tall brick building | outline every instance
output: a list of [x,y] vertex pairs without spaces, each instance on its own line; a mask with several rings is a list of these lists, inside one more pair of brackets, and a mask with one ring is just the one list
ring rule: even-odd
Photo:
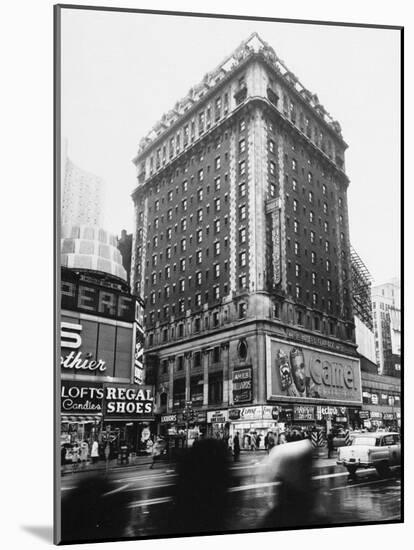
[[348,180],[344,163],[345,144],[340,126],[259,36],[254,33],[168,112],[141,142],[136,159],[138,185],[133,193],[136,218],[132,255],[133,290],[144,297],[147,356],[155,369],[159,411],[178,423],[185,403],[191,401],[199,423],[207,422],[207,429],[252,431],[269,429],[278,422],[322,421],[335,415],[349,419],[351,408],[360,406],[360,370],[355,351],[347,199]]

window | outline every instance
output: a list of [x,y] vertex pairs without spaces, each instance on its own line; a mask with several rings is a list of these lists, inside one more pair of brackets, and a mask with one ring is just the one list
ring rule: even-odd
[[167,247],[166,252],[166,258],[169,259],[171,258],[171,247]]
[[344,234],[342,231],[340,234],[340,239],[342,243],[344,242],[345,238]]
[[328,222],[325,221],[324,224],[324,231],[327,233],[329,229]]
[[312,293],[312,305],[315,306],[317,305],[317,302],[318,298],[317,293]]
[[214,225],[214,229],[215,233],[219,233],[220,231],[220,221],[218,218],[216,221],[215,219]]
[[313,193],[314,192],[310,191],[308,197],[309,195],[309,202],[312,203],[313,203]]
[[246,205],[241,205],[239,208],[239,219],[242,220],[246,219]]
[[246,274],[245,276],[244,274],[239,276],[239,288],[241,289],[245,289],[246,287]]
[[310,231],[310,242],[313,243],[315,242],[315,233],[314,231]]
[[316,254],[313,250],[311,253],[311,262],[312,264],[316,264]]
[[155,253],[152,257],[152,265],[155,266],[157,265],[157,256]]
[[319,317],[316,317],[315,315],[314,320],[314,329],[319,331],[320,329],[320,321]]
[[308,177],[307,175],[308,183],[310,183],[310,185],[313,181],[313,176],[311,172],[308,172]]
[[186,240],[185,238],[181,240],[181,251],[186,251]]
[[273,153],[275,152],[275,144],[273,140],[269,140],[269,151]]
[[201,209],[200,208],[197,212],[197,222],[202,222],[203,218],[203,210]]
[[215,278],[219,278],[220,274],[220,266],[219,264],[215,264],[214,267],[214,272]]
[[275,197],[276,195],[276,185],[274,183],[270,183],[270,197]]
[[214,243],[214,252],[215,256],[219,255],[220,253],[220,242],[218,241]]
[[294,159],[292,159],[292,165],[291,163],[292,169],[292,170],[296,172],[297,170],[297,161]]
[[327,282],[327,290],[330,291],[331,291],[332,287],[331,280],[327,279],[326,284]]
[[219,286],[215,286],[214,289],[214,298],[215,300],[219,300],[220,296],[220,291]]
[[214,187],[215,191],[221,190],[220,189],[220,182],[221,184],[220,176],[216,178],[215,179],[215,183]]
[[295,255],[299,255],[300,251],[299,253],[299,243],[295,241],[294,246]]
[[200,169],[198,172],[198,179],[199,181],[203,181],[204,178],[204,174],[203,169]]
[[246,127],[246,123],[244,119],[242,119],[239,124],[239,130],[240,132],[245,131]]
[[331,265],[330,260],[326,260],[326,271],[329,272],[331,268]]
[[158,236],[154,236],[153,241],[153,246],[154,248],[158,246]]
[[241,251],[239,255],[239,266],[241,267],[245,267],[247,262],[247,256],[246,251]]
[[182,202],[182,210],[185,211],[187,210],[187,199],[183,199]]
[[326,195],[327,193],[327,189],[325,184],[323,184],[322,187],[322,191],[323,195]]
[[295,288],[295,293],[296,299],[300,299],[301,293],[301,289],[299,285],[296,285]]
[[245,174],[246,164],[246,162],[245,161],[241,161],[239,164],[239,175],[241,176]]
[[196,283],[198,286],[201,285],[202,281],[202,274],[199,270],[199,272],[196,272]]
[[343,224],[343,216],[341,215],[340,214],[339,219],[340,224]]
[[242,319],[246,317],[247,308],[247,304],[243,302],[239,304],[238,309],[238,313],[239,319]]
[[201,264],[202,260],[202,251],[200,250],[196,252],[196,262],[197,264]]
[[213,325],[214,327],[218,327],[219,325],[219,314],[218,312],[214,312],[213,315]]
[[293,179],[292,180],[292,187],[293,191],[297,191],[297,180]]
[[316,281],[317,277],[316,272],[312,272],[312,285],[316,286],[314,285],[316,285]]
[[171,270],[170,266],[166,266],[165,269],[165,278],[168,279],[169,279],[171,274]]
[[221,165],[221,161],[220,156],[215,159],[215,169],[218,170],[219,170]]
[[186,261],[185,259],[181,259],[180,262],[180,271],[185,271],[186,265]]
[[246,241],[246,228],[241,228],[239,231],[239,243],[245,243]]
[[246,144],[245,139],[243,139],[239,141],[239,152],[240,154],[245,152],[246,148]]
[[329,253],[330,248],[329,243],[329,241],[325,241],[325,252]]
[[298,208],[298,202],[295,198],[293,201],[293,211],[296,212]]
[[314,213],[315,212],[311,211],[309,213],[309,220],[312,224],[314,221]]
[[339,208],[342,208],[343,206],[343,200],[340,196],[339,200],[338,205],[339,203]]
[[223,372],[213,373],[209,374],[208,381],[208,402],[212,404],[221,404],[223,400]]
[[276,171],[276,166],[274,162],[272,161],[270,161],[270,173],[271,175],[275,175]]
[[154,229],[158,229],[159,225],[159,221],[158,218],[155,218],[154,221]]
[[202,241],[202,229],[198,229],[196,234],[197,238],[196,237],[197,243],[201,243]]
[[219,212],[220,210],[220,198],[216,198],[214,201],[215,209],[216,212]]
[[295,273],[296,277],[299,277],[300,275],[300,264],[295,264]]
[[239,185],[239,193],[240,197],[244,197],[246,194],[246,183],[244,182]]

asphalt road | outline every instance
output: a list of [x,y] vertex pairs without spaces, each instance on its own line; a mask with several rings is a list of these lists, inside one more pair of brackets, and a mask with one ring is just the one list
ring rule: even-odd
[[[63,520],[70,515],[73,521],[66,525],[66,537],[74,541],[97,537],[101,538],[148,537],[171,533],[172,497],[177,477],[173,466],[158,464],[153,471],[143,465],[110,471],[107,476],[103,471],[96,473],[77,473],[65,475],[62,480],[62,494]],[[347,471],[328,460],[318,460],[313,463],[312,486],[317,520],[313,523],[319,525],[398,520],[401,513],[401,482],[399,469],[394,469],[387,478],[380,478],[374,469],[358,471],[356,480],[350,480]],[[278,483],[264,477],[262,465],[263,455],[242,455],[240,462],[231,464],[231,478],[228,493],[228,512],[225,523],[227,531],[253,530],[263,527],[264,516],[272,509],[280,488]],[[95,530],[89,530],[87,535],[78,536],[78,526],[77,513],[85,522],[92,508],[95,514],[91,519],[97,526]],[[111,524],[105,531],[100,528],[100,514],[111,518]],[[89,500],[90,487],[94,488],[95,496]],[[79,502],[83,504],[80,511]]]

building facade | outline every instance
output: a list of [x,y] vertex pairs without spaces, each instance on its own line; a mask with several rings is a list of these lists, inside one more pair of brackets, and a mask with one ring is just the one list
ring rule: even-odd
[[339,126],[320,104],[316,95],[309,92],[259,36],[254,33],[158,122],[147,137],[142,140],[135,160],[138,182],[133,194],[136,222],[133,238],[131,283],[136,294],[144,296],[147,355],[156,371],[157,407],[169,422],[178,423],[187,404],[191,403],[194,421],[210,433],[263,431],[283,422],[315,422],[324,418],[324,406],[341,406],[340,418],[348,418],[347,407],[361,405],[360,367],[356,351],[351,292],[351,272],[347,199],[348,180],[344,164],[345,143]]
[[117,238],[117,246],[121,254],[122,260],[122,264],[125,270],[127,275],[127,279],[128,283],[130,282],[131,268],[132,241],[132,233],[128,233],[124,228],[121,232],[121,237]]
[[65,142],[62,153],[62,178],[61,201],[61,224],[77,224],[101,226],[103,222],[103,205],[104,181],[99,177],[80,168],[75,164],[71,160],[67,155],[67,143]]
[[389,282],[372,288],[372,302],[374,318],[375,345],[376,347],[376,361],[379,367],[379,374],[401,377],[401,291],[399,279],[394,279]]

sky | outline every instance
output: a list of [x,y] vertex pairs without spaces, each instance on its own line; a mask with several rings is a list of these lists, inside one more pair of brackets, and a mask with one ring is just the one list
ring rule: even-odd
[[68,140],[68,155],[76,165],[105,179],[104,227],[118,236],[124,227],[129,233],[133,228],[133,212],[131,194],[137,183],[135,167],[132,162],[140,140],[165,113],[210,71],[214,68],[255,30],[272,48],[309,91],[317,94],[322,105],[341,124],[343,136],[349,147],[345,155],[346,171],[350,179],[348,198],[351,243],[367,266],[376,284],[400,275],[400,39],[398,31],[387,29],[371,29],[291,23],[247,21],[64,9],[62,13],[62,139]]

